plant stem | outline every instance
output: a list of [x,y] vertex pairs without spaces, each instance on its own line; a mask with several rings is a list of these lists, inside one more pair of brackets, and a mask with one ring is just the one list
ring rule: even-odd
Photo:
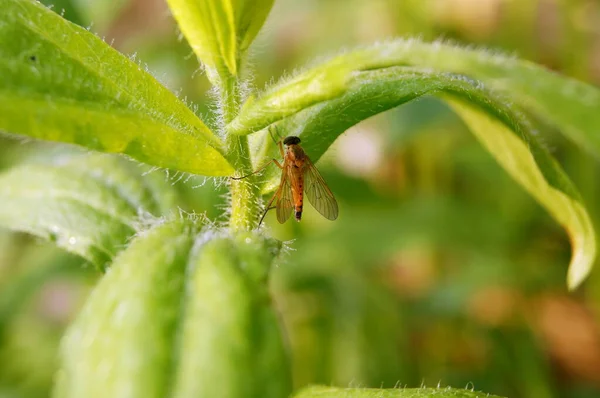
[[[250,176],[241,180],[230,180],[231,204],[231,212],[229,220],[229,226],[234,231],[253,229],[257,225],[259,208],[258,203],[259,190],[255,182],[255,176]],[[231,134],[226,137],[226,148],[228,156],[239,176],[248,175],[253,172],[247,137]],[[221,88],[220,92],[222,109],[224,122],[226,124],[233,120],[237,115],[239,111],[241,99],[239,80],[234,76],[229,76],[221,80]]]

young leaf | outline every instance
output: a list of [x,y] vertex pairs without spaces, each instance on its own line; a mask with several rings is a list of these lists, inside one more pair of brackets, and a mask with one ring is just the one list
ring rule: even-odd
[[231,1],[209,0],[168,0],[169,6],[182,32],[190,44],[196,55],[207,68],[210,78],[216,72],[220,74],[228,73],[233,76],[237,75],[238,63],[236,47],[237,43],[235,18]]
[[[426,94],[443,94],[451,103],[473,131],[506,170],[536,198],[567,231],[571,239],[573,255],[569,270],[568,283],[570,288],[576,287],[588,274],[596,255],[595,236],[591,221],[576,190],[559,166],[535,139],[533,126],[516,110],[496,94],[483,88],[481,83],[459,75],[416,70],[412,68],[391,67],[368,71],[355,71],[347,82],[345,94],[333,99],[321,102],[280,122],[279,126],[289,135],[301,135],[305,148],[311,157],[316,160],[336,138],[348,128],[366,118]],[[275,176],[270,176],[263,193],[273,189],[275,184]]]
[[600,136],[595,132],[600,131],[600,113],[596,111],[600,106],[600,90],[596,87],[574,79],[562,76],[534,63],[499,54],[494,54],[484,50],[474,50],[441,43],[424,43],[418,40],[400,40],[389,43],[385,43],[339,57],[336,62],[351,63],[360,62],[367,68],[377,68],[392,65],[409,65],[466,75],[483,82],[491,88],[502,92],[513,101],[536,114],[557,128],[568,137],[596,156],[600,156]]
[[265,20],[275,0],[168,0],[169,5],[181,29],[197,56],[207,67],[209,77],[214,81],[214,72],[223,75],[237,76],[239,73],[241,58],[255,37]]
[[30,0],[4,0],[0,17],[0,130],[46,140],[67,142],[104,152],[121,153],[148,164],[211,176],[232,175],[233,169],[223,156],[220,141],[194,113],[142,68],[119,53],[88,31],[65,20],[36,1]]
[[274,0],[234,0],[234,7],[236,18],[236,24],[240,50],[242,52],[247,50],[263,25],[273,5]]
[[[467,76],[482,81],[488,86],[503,93],[513,101],[545,119],[587,150],[600,157],[600,137],[595,132],[600,130],[600,90],[588,84],[555,73],[533,63],[481,50],[468,49],[439,42],[426,43],[413,39],[387,42],[347,52],[271,88],[262,96],[255,101],[255,106],[244,107],[237,118],[229,124],[229,130],[237,134],[249,134],[298,111],[306,100],[306,90],[317,81],[310,76],[335,72],[346,74],[337,76],[340,81],[350,82],[353,73],[396,66],[413,66],[439,72],[450,72]],[[305,82],[297,88],[297,96],[285,95],[299,81]],[[337,95],[332,92],[331,97]]]
[[445,388],[409,388],[387,389],[348,388],[324,387],[316,386],[307,388],[294,395],[294,398],[332,398],[336,397],[353,398],[449,398],[501,398],[497,396],[484,393],[461,389]]
[[231,134],[249,134],[259,130],[283,118],[294,114],[320,102],[334,98],[343,94],[348,88],[349,70],[343,66],[339,68],[317,69],[303,74],[289,81],[284,85],[271,88],[264,92],[258,100],[250,99],[244,104],[239,115],[226,127]]
[[21,164],[0,174],[0,226],[15,230],[27,232],[52,241],[64,249],[81,256],[99,268],[104,268],[114,255],[125,246],[127,239],[135,233],[135,224],[142,213],[157,214],[174,204],[173,192],[168,185],[163,183],[160,196],[156,192],[156,188],[147,186],[146,177],[142,178],[121,159],[110,156],[99,155],[63,155],[39,162],[33,161]]

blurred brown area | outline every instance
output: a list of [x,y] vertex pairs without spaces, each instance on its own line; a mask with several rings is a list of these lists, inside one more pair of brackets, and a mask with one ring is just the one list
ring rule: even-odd
[[564,378],[574,378],[588,380],[600,388],[600,326],[590,310],[572,297],[561,295],[543,295],[535,298],[531,305],[531,312],[528,316],[552,359],[556,363],[558,370]]

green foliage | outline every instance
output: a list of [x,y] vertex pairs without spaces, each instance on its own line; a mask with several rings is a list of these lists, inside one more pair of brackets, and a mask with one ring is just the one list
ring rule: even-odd
[[139,172],[130,164],[120,159],[99,154],[88,155],[60,152],[46,159],[34,159],[20,164],[0,174],[0,225],[15,230],[27,232],[49,240],[66,250],[81,256],[101,269],[108,265],[117,251],[121,250],[135,231],[140,216],[157,215],[172,207],[174,198],[169,186],[151,176],[139,179]]
[[230,175],[233,170],[223,156],[220,140],[177,98],[138,65],[117,52],[90,32],[65,20],[36,1],[26,0],[5,0],[0,18],[0,129],[40,139],[72,143],[103,152],[120,153],[155,166],[172,168],[193,173],[215,176]]
[[[422,71],[458,74],[478,81],[492,89],[499,91],[516,103],[548,120],[575,141],[596,153],[600,153],[600,146],[594,133],[600,126],[600,116],[594,111],[600,104],[600,90],[588,84],[556,74],[538,65],[525,61],[479,50],[468,49],[443,43],[425,43],[415,39],[394,41],[347,52],[304,72],[271,88],[254,103],[246,105],[236,120],[230,124],[229,129],[234,134],[248,134],[296,112],[310,105],[338,95],[351,87],[355,73],[400,66],[409,70],[417,68]],[[326,80],[338,82],[335,89],[319,90],[321,82],[320,76],[328,76]],[[322,95],[309,98],[305,92],[314,86]]]
[[[386,65],[382,63],[359,64],[353,73],[348,72],[345,90],[337,96],[331,95],[328,100],[318,102],[304,111],[296,112],[296,104],[306,105],[308,100],[300,96],[291,98],[289,92],[302,93],[309,90],[296,89],[297,81],[301,81],[305,87],[311,87],[311,77],[297,78],[277,91],[266,94],[266,99],[259,99],[243,110],[237,120],[245,120],[244,115],[254,115],[255,119],[248,119],[260,128],[265,123],[274,122],[283,117],[290,116],[278,123],[287,135],[298,135],[308,143],[304,146],[317,160],[344,130],[369,117],[427,94],[437,95],[445,99],[465,121],[472,131],[504,168],[539,201],[568,232],[571,238],[573,255],[568,278],[568,287],[575,288],[585,279],[595,259],[596,251],[595,233],[590,219],[575,188],[560,167],[537,141],[535,137],[536,129],[528,119],[498,94],[482,87],[481,83],[457,74],[429,72],[394,66],[381,68]],[[272,174],[265,179],[266,185],[262,192],[268,193],[274,189],[279,176]],[[319,68],[335,70],[337,63],[332,62]],[[270,104],[283,104],[276,108],[278,113],[270,112]],[[348,116],[339,117],[339,109],[344,109]],[[258,164],[264,163],[269,156],[263,155],[263,159]],[[267,134],[265,141],[268,146],[270,138]],[[344,62],[344,68],[348,68],[349,62]],[[235,120],[231,126],[239,126]],[[275,154],[273,149],[267,155]],[[312,71],[306,75],[314,76]]]
[[[66,152],[21,160],[11,153],[16,143],[1,148],[0,226],[42,237],[106,271],[63,340],[55,393],[57,397],[275,397],[287,397],[313,377],[293,383],[284,336],[268,290],[270,271],[282,245],[256,229],[262,194],[273,192],[281,173],[274,167],[260,176],[250,173],[280,154],[269,133],[300,136],[305,149],[315,163],[347,129],[379,113],[427,96],[436,96],[452,109],[501,166],[567,231],[573,248],[567,283],[575,289],[589,274],[596,255],[596,239],[590,216],[577,189],[551,154],[536,140],[537,130],[551,126],[596,155],[600,154],[599,127],[600,89],[556,74],[529,62],[447,44],[399,40],[351,50],[300,72],[246,98],[248,49],[273,6],[273,0],[168,0],[172,12],[215,89],[217,109],[211,111],[212,132],[197,115],[142,68],[81,27],[67,21],[33,0],[3,0],[0,18],[0,130],[31,138],[75,144],[99,152],[122,154],[157,168],[208,176],[247,176],[228,183],[227,230],[204,218],[174,216],[183,199],[156,174],[145,174],[123,159],[107,155]],[[313,283],[334,297],[329,303],[335,330],[356,332],[339,344],[327,332],[311,331],[323,352],[350,358],[342,375],[373,374],[370,383],[396,381],[396,372],[409,367],[395,351],[410,351],[395,336],[405,317],[388,299],[392,289],[365,292],[375,284],[366,273],[350,267],[405,248],[407,232],[418,230],[413,213],[424,204],[418,199],[418,205],[396,213],[376,208],[379,222],[372,225],[368,214],[342,216],[340,229],[320,234],[322,251],[301,253],[305,265],[286,287],[298,291]],[[296,397],[483,397],[479,392],[449,389],[347,389],[315,387],[298,392]],[[0,296],[0,331],[9,330],[8,313],[20,296],[15,288]],[[24,274],[15,285],[28,294],[57,269]],[[438,239],[449,242],[461,232],[477,241],[468,223],[448,216],[455,225]],[[450,288],[434,298],[448,306],[455,306]],[[483,221],[501,229],[510,227],[498,214]],[[327,362],[313,373],[330,382]],[[379,362],[393,363],[382,382]],[[329,261],[334,265],[316,277],[314,272]],[[376,344],[362,341],[368,328]],[[102,27],[109,26],[110,15],[103,13]],[[513,262],[502,256],[497,262],[505,267]],[[378,304],[388,316],[370,311]],[[303,350],[296,341],[292,350]]]
[[215,74],[220,75],[222,79],[226,80],[228,75],[238,76],[240,71],[242,58],[264,22],[275,0],[169,0],[169,5],[185,36],[199,59],[206,67],[213,84],[219,84]]
[[[537,199],[567,231],[571,240],[572,250],[572,257],[567,279],[568,288],[573,289],[582,283],[590,272],[596,256],[596,238],[590,217],[573,185],[557,163],[536,141],[528,139],[527,131],[531,126],[524,123],[519,124],[516,120],[502,123],[460,101],[450,101],[451,106],[463,119],[476,136],[498,161],[532,196]],[[514,131],[521,134],[515,136]]]

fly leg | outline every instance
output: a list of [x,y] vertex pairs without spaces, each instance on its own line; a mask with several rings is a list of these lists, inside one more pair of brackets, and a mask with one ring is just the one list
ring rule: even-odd
[[[274,163],[281,169],[283,169],[283,167],[280,162],[275,159],[271,159],[271,161],[266,163],[266,164],[255,171],[247,175],[240,177],[229,177],[234,180],[239,180],[244,179],[250,176],[258,173],[263,170],[273,162]],[[285,158],[285,155],[282,142],[282,141],[281,137],[277,142],[280,154],[282,158]],[[272,138],[274,137],[273,136],[271,132],[271,128],[269,128],[269,133],[270,133]]]
[[284,167],[275,159],[271,159],[271,161],[270,161],[255,171],[251,173],[241,177],[230,177],[231,179],[236,180],[241,180],[258,173],[265,169],[268,166],[272,163],[274,163],[281,169]]
[[[271,205],[277,196],[278,192],[276,192],[270,200],[264,210],[259,222],[258,226],[260,227],[268,211],[275,208],[276,207]],[[272,160],[276,165],[278,167],[283,171],[283,167],[277,160],[273,159]]]
[[273,206],[271,206],[276,196],[276,193],[271,199],[263,212],[263,213],[259,221],[258,228],[261,225],[268,211],[273,209],[277,207]]
[[[278,143],[284,140],[283,139],[283,138],[279,133],[278,129],[276,125],[270,125],[268,129],[270,135],[273,141],[273,142]],[[278,138],[277,141],[273,135],[273,130],[275,130],[275,134],[276,134]]]
[[281,157],[285,159],[285,156],[283,146],[282,140],[279,140],[278,143],[278,145]]

